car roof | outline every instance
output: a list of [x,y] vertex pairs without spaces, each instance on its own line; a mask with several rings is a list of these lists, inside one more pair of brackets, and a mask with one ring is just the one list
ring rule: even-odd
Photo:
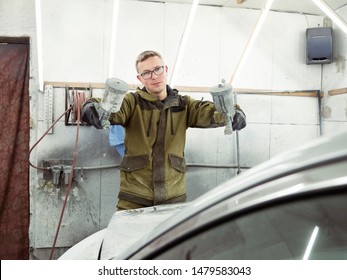
[[[249,190],[251,190],[255,187],[289,175],[295,174],[301,171],[318,167],[323,165],[342,161],[347,162],[347,130],[337,134],[321,137],[311,142],[296,149],[286,152],[274,157],[268,161],[250,169],[235,177],[225,182],[191,202],[187,207],[177,212],[168,219],[160,223],[160,227],[156,228],[155,231],[150,232],[117,257],[123,259],[128,258],[152,241],[162,235],[166,232],[201,212],[216,205],[220,202]],[[270,195],[263,190],[257,192],[257,197],[261,193],[264,195]],[[296,189],[291,191],[300,192],[309,191],[307,189]]]

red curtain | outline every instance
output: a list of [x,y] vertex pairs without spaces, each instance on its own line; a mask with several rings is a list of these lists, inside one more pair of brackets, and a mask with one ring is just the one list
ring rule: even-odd
[[29,43],[24,43],[4,42],[0,40],[0,148],[0,259],[4,260],[6,259],[17,260],[29,258],[29,167],[28,161],[29,141]]

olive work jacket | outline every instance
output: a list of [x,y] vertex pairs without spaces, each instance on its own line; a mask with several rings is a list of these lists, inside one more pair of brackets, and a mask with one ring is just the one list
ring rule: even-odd
[[120,166],[120,188],[119,199],[148,206],[186,201],[186,192],[185,179],[186,165],[184,157],[184,152],[186,140],[186,131],[188,127],[203,128],[209,128],[225,126],[227,121],[225,114],[217,112],[213,102],[196,100],[189,96],[181,96],[178,91],[167,86],[167,97],[163,102],[143,89],[138,89],[133,93],[126,93],[121,107],[118,112],[112,113],[109,119],[112,124],[122,125],[125,129],[125,154]]

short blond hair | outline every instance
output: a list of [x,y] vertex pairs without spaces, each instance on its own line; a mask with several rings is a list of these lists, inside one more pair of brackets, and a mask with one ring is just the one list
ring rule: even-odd
[[163,60],[161,54],[155,51],[150,50],[146,50],[139,54],[136,60],[136,64],[135,65],[137,73],[139,72],[138,69],[138,65],[139,63],[144,61],[151,57],[155,57],[156,56]]

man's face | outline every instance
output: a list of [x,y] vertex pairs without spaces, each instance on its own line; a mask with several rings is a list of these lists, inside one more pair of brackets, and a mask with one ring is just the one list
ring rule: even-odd
[[165,66],[162,60],[159,57],[155,56],[154,57],[150,57],[144,61],[141,62],[137,65],[139,73],[137,77],[140,82],[144,85],[148,92],[160,98],[165,92],[165,96],[166,94],[167,72],[167,66]]

